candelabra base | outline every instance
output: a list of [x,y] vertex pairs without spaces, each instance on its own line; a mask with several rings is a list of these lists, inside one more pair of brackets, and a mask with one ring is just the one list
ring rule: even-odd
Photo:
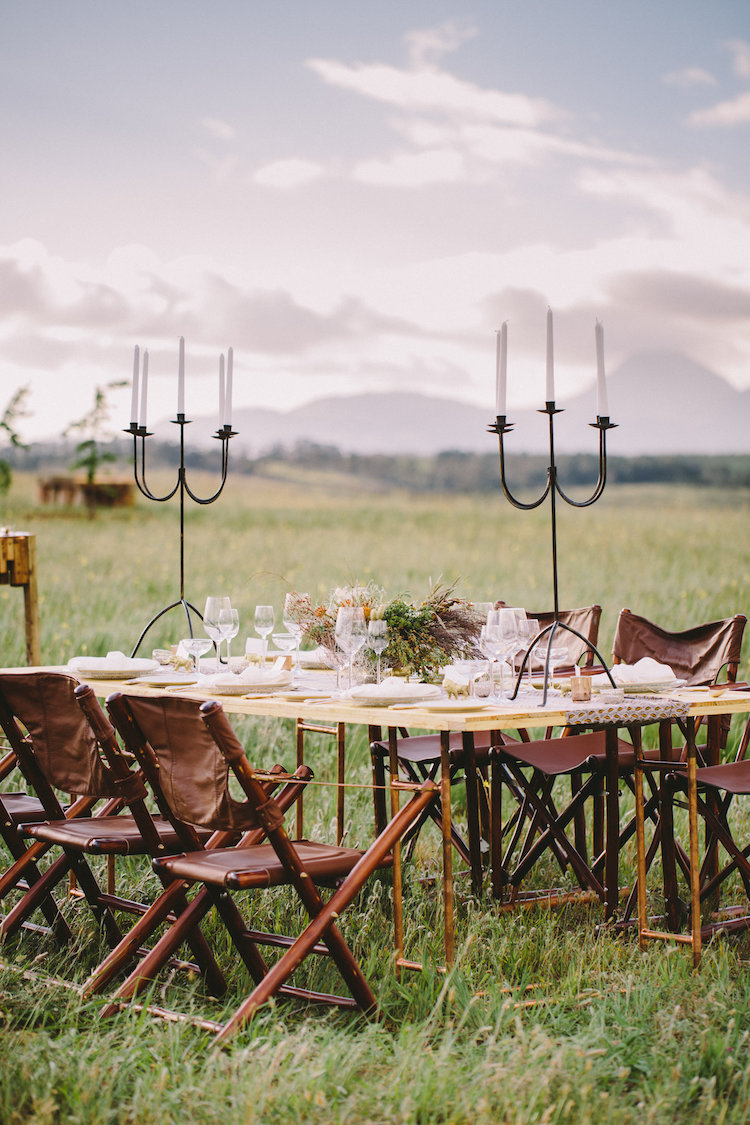
[[135,657],[142,642],[147,634],[158,620],[172,610],[181,607],[183,608],[187,621],[188,633],[191,638],[193,635],[193,625],[191,617],[191,610],[201,623],[203,619],[201,612],[183,597],[178,600],[166,606],[153,616],[142,631],[131,653],[131,657]]
[[543,628],[531,642],[525,652],[516,680],[514,690],[510,698],[515,701],[527,666],[531,667],[529,661],[532,652],[548,634],[549,635],[546,650],[543,687],[542,706],[546,706],[549,686],[550,656],[555,635],[558,630],[563,630],[575,636],[583,642],[588,650],[594,653],[608,678],[613,688],[617,687],[607,664],[592,641],[573,627],[558,619],[556,619]]

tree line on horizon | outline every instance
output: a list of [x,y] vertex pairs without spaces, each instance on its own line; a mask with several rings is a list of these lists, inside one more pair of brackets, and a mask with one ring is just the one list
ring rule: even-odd
[[[421,492],[494,492],[499,486],[499,461],[497,453],[479,453],[451,450],[427,456],[343,452],[336,447],[305,441],[288,448],[277,446],[257,456],[230,454],[230,473],[272,477],[289,467],[364,479],[372,486],[412,489]],[[712,455],[667,455],[609,456],[606,473],[609,484],[675,484],[737,488],[750,487],[750,454]],[[3,454],[15,469],[39,473],[66,472],[71,466],[71,448],[69,442],[39,443],[26,448],[10,447]],[[547,478],[547,456],[514,452],[506,457],[506,472],[515,489],[542,487]],[[557,465],[564,488],[587,487],[598,475],[598,457],[588,454],[559,454]],[[154,468],[176,466],[179,462],[178,444],[158,441],[148,446],[149,465]],[[101,444],[108,461],[111,454],[129,475],[133,446],[125,439]],[[186,465],[211,472],[218,466],[215,448],[186,450]]]

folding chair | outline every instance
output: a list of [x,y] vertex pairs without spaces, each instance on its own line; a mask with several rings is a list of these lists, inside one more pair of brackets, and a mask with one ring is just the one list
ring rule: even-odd
[[[157,856],[185,845],[168,820],[150,815],[145,801],[146,791],[140,774],[132,773],[90,688],[77,685],[76,679],[56,672],[33,672],[0,674],[0,720],[16,756],[19,769],[34,790],[44,810],[45,819],[17,824],[19,834],[34,841],[3,876],[9,886],[19,887],[19,879],[25,875],[27,887],[0,925],[0,936],[6,940],[28,921],[38,907],[48,908],[54,889],[70,872],[109,943],[115,947],[124,937],[114,910],[143,916],[148,906],[101,888],[86,856]],[[199,930],[191,936],[191,947],[211,989],[221,992],[226,984]],[[54,846],[63,853],[42,872],[35,866],[39,857]],[[57,795],[58,790],[79,795],[65,814]],[[94,816],[84,816],[102,799],[105,803]],[[97,728],[97,734],[77,701],[77,695]],[[57,936],[70,937],[67,926]],[[127,813],[119,811],[127,804]]]
[[[750,761],[746,760],[750,735],[750,720],[747,720],[734,762],[700,767],[695,770],[695,811],[705,824],[705,842],[704,860],[700,864],[696,846],[692,840],[689,876],[691,911],[700,912],[702,904],[707,905],[715,915],[715,920],[701,925],[699,917],[690,917],[690,938],[677,938],[692,944],[695,966],[699,963],[702,943],[717,933],[737,933],[750,928],[749,902],[718,910],[718,893],[723,883],[734,873],[738,874],[744,887],[746,899],[750,899],[750,843],[737,842],[729,821],[730,809],[736,797],[750,795]],[[690,778],[683,772],[670,772],[664,779],[662,796],[665,820],[672,826],[674,804],[687,808],[691,819],[693,811],[689,807]],[[671,837],[665,833],[662,844],[665,884],[676,880],[675,851]],[[639,903],[639,924],[642,946],[646,937],[676,937],[648,930],[644,903]],[[719,849],[723,849],[725,859],[721,866],[713,860]]]
[[[670,667],[678,679],[684,680],[687,686],[716,686],[724,673],[723,683],[736,683],[746,618],[741,614],[676,632],[669,631],[628,609],[622,609],[619,614],[613,644],[613,662],[633,664],[644,657],[650,657]],[[637,752],[650,793],[643,806],[644,818],[652,821],[655,827],[646,857],[646,871],[650,866],[658,849],[664,827],[671,834],[671,822],[663,818],[661,776],[685,760],[686,742],[674,747],[673,731],[676,725],[684,741],[688,737],[685,724],[666,722],[660,724],[658,749],[642,752],[639,743],[635,748],[624,741],[620,743],[618,775],[631,791],[635,792],[634,769]],[[676,925],[681,906],[677,898],[675,885],[669,876],[666,891],[666,906],[671,925]],[[731,715],[719,717],[718,737],[713,748],[715,753],[727,746]],[[636,832],[636,819],[633,815],[620,834],[621,848]],[[678,847],[674,857],[687,875],[690,858]],[[627,921],[633,910],[637,888],[636,883],[624,911],[623,921]],[[706,750],[705,744],[697,747],[698,759],[703,760]],[[713,847],[709,861],[716,868],[716,853]]]
[[[200,704],[176,697],[144,698],[115,694],[106,701],[112,720],[148,777],[154,771],[161,781],[161,796],[177,816],[220,832],[239,827],[260,829],[267,836],[268,843],[243,842],[237,847],[204,849],[156,860],[155,865],[166,877],[199,887],[188,911],[181,916],[117,992],[103,1014],[110,1014],[146,988],[185,936],[186,926],[196,924],[214,907],[256,985],[231,1018],[216,1030],[222,1041],[244,1024],[258,1007],[277,995],[375,1012],[376,1000],[335,922],[375,870],[392,866],[391,850],[434,795],[434,782],[425,782],[366,851],[289,839],[283,825],[283,809],[265,790],[217,701]],[[298,937],[260,932],[247,926],[230,896],[237,891],[293,886],[311,921]],[[288,985],[287,981],[310,953],[329,954],[352,995],[348,997]],[[261,944],[282,949],[279,959],[269,968],[260,950]],[[230,769],[245,798],[237,802],[229,791]],[[337,888],[325,903],[318,886]],[[195,724],[200,713],[204,724]]]
[[[11,856],[11,868],[16,870],[10,875],[4,871],[0,877],[0,901],[11,891],[24,891],[40,877],[38,866],[27,854],[27,842],[21,830],[21,825],[39,822],[45,819],[46,814],[43,806],[39,800],[26,792],[0,792],[0,834]],[[70,936],[70,931],[54,900],[49,896],[45,896],[39,905],[48,922],[48,927],[32,927],[41,929],[48,933],[54,932],[60,941],[65,942]],[[17,759],[8,742],[9,751],[0,762],[0,780],[5,780],[17,767]]]
[[[468,777],[467,801],[468,840],[464,839],[453,824],[451,828],[453,844],[459,854],[471,868],[473,889],[478,892],[482,878],[482,837],[487,840],[491,832],[491,809],[486,797],[488,785],[488,769],[493,741],[507,749],[520,743],[507,733],[500,735],[492,731],[475,732],[473,740],[474,760],[467,771],[467,741],[459,734],[451,736],[450,763],[450,783],[464,783]],[[436,777],[441,761],[440,737],[436,735],[409,736],[403,729],[397,743],[398,763],[412,781]],[[370,746],[374,784],[376,827],[383,827],[385,813],[384,790],[386,765],[390,753],[388,740],[372,739]],[[598,604],[588,607],[559,611],[559,620],[569,625],[595,645],[602,611]],[[593,654],[584,641],[567,631],[561,634],[568,649],[572,666],[582,659],[586,667],[592,667]],[[428,818],[440,825],[442,814],[439,796],[411,829],[407,841],[409,848],[407,855],[412,853],[420,830]],[[579,812],[583,802],[577,802],[575,817],[576,849],[585,850],[583,822]],[[528,613],[542,626],[551,623],[554,613]],[[571,783],[574,790],[580,788],[581,780],[575,771],[571,771]],[[528,733],[521,730],[520,741],[530,742]],[[477,769],[482,779],[482,784],[475,783]],[[511,791],[517,793],[517,785],[511,785]],[[546,737],[551,739],[552,731],[548,729]]]

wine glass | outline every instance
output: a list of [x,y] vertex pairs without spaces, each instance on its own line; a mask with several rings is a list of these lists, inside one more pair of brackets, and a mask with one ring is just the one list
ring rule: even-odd
[[268,637],[273,629],[275,618],[273,607],[270,605],[259,605],[255,607],[254,622],[255,632],[262,638],[262,648],[261,669],[265,668],[268,641]]
[[238,610],[230,607],[229,609],[224,608],[220,611],[219,618],[219,627],[222,639],[226,640],[227,649],[226,656],[226,663],[228,668],[230,664],[230,646],[231,640],[239,633],[239,614]]
[[219,622],[219,618],[222,610],[231,610],[231,602],[229,596],[211,596],[206,599],[203,615],[203,626],[206,633],[211,639],[216,647],[217,657],[217,665],[220,664],[220,654],[219,649],[223,635]]
[[335,639],[338,646],[349,659],[349,688],[351,689],[353,681],[353,663],[354,657],[364,644],[367,638],[367,632],[363,607],[340,606],[337,611],[335,630]]
[[295,653],[295,680],[299,677],[300,669],[300,645],[305,626],[295,618],[300,601],[306,603],[309,599],[307,594],[286,593],[283,610],[283,623],[286,631],[294,636],[296,640]]
[[520,639],[519,626],[519,619],[514,609],[506,607],[488,612],[484,636],[497,646],[497,655],[503,658],[501,670],[501,687],[500,698],[505,701],[509,700],[505,685],[505,667],[509,666],[512,676],[515,655],[518,651]]
[[[299,642],[299,637],[290,632],[278,632],[272,634],[272,638],[277,649],[290,654],[292,653]],[[297,683],[297,669],[295,665],[292,681],[293,685]]]
[[[480,632],[479,647],[488,662],[490,693],[491,698],[495,694],[494,675],[494,664],[503,651],[503,642],[498,629],[488,624],[481,626]],[[505,698],[502,690],[499,698]]]
[[382,618],[374,620],[371,616],[368,626],[368,645],[376,655],[377,659],[377,666],[376,681],[378,685],[381,683],[381,657],[388,644],[388,628],[386,620]]
[[185,650],[191,655],[193,662],[193,667],[196,674],[199,674],[199,669],[200,657],[209,651],[212,646],[212,641],[209,637],[193,636],[194,637],[183,638],[180,643]]

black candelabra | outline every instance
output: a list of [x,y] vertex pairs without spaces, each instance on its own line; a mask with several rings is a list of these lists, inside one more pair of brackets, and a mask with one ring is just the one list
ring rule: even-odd
[[[178,384],[178,411],[171,423],[179,426],[179,465],[175,485],[165,493],[158,495],[148,485],[146,477],[146,439],[152,435],[146,424],[146,400],[148,369],[148,353],[144,352],[144,359],[140,422],[132,421],[125,431],[133,436],[133,467],[135,482],[142,495],[158,503],[166,503],[179,493],[179,559],[180,565],[179,598],[164,607],[150,619],[140,634],[131,654],[135,656],[145,636],[158,620],[172,610],[181,607],[185,613],[189,635],[193,636],[192,612],[202,622],[201,612],[185,598],[185,497],[204,507],[216,501],[223,491],[227,479],[229,458],[229,440],[236,434],[231,425],[232,349],[229,353],[226,388],[224,382],[224,356],[220,360],[220,425],[213,437],[221,442],[220,483],[210,496],[200,496],[188,485],[185,462],[185,428],[191,421],[184,414],[184,343],[181,338]],[[135,413],[138,396],[138,349],[136,347],[133,389],[133,413]]]
[[[550,497],[553,595],[553,620],[534,637],[525,651],[511,698],[516,698],[526,667],[531,668],[531,653],[547,637],[544,667],[544,681],[542,705],[546,704],[549,684],[550,658],[554,639],[559,630],[563,630],[576,636],[594,653],[614,688],[615,683],[605,661],[592,641],[560,618],[558,586],[557,517],[557,498],[576,508],[589,507],[597,501],[604,491],[607,471],[606,438],[607,431],[616,427],[607,414],[599,414],[591,427],[599,431],[598,479],[592,493],[587,499],[577,500],[569,496],[560,485],[555,457],[555,416],[563,411],[555,406],[551,367],[551,314],[548,314],[548,397],[544,409],[537,412],[548,415],[549,433],[549,458],[546,484],[539,497],[525,503],[514,496],[508,484],[505,463],[504,437],[513,429],[505,413],[498,413],[494,423],[487,430],[499,436],[500,479],[504,495],[515,508],[528,511],[540,507]],[[498,341],[498,407],[503,409],[505,396],[505,328],[502,330],[502,360],[500,337]],[[600,393],[606,402],[606,394],[603,390],[603,360],[601,356],[601,327],[597,323],[597,356],[599,365]]]

